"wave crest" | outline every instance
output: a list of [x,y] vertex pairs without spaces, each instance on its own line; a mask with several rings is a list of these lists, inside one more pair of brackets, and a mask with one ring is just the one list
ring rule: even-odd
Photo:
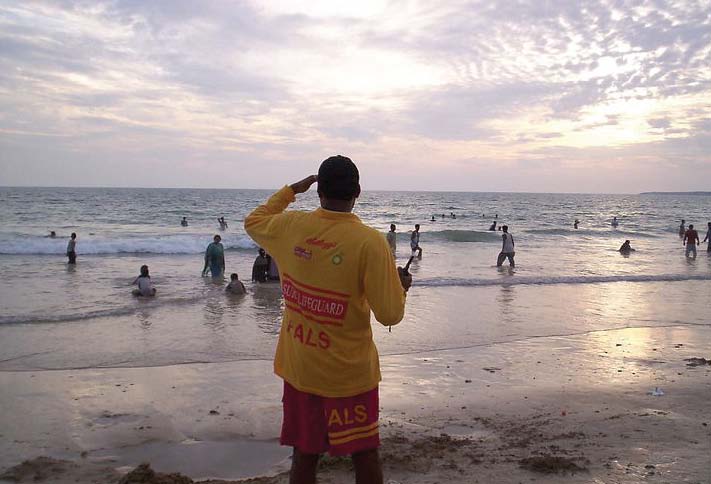
[[[122,236],[114,238],[85,236],[78,239],[77,250],[78,254],[127,254],[134,253],[157,254],[195,254],[204,252],[205,248],[212,240],[212,236],[179,234],[181,235],[129,236]],[[54,239],[44,237],[2,237],[0,241],[0,254],[13,255],[65,255],[68,238]],[[256,250],[256,244],[248,237],[229,234],[225,235],[221,234],[223,238],[222,242],[225,250]]]
[[423,240],[432,238],[454,242],[500,242],[501,238],[501,232],[497,233],[492,231],[455,230],[454,230],[447,230],[427,232],[423,232],[422,235]]
[[468,287],[514,285],[543,285],[566,284],[587,284],[617,282],[669,282],[698,280],[702,281],[711,280],[711,274],[697,274],[693,275],[683,274],[659,274],[657,275],[620,275],[598,276],[544,276],[540,277],[514,276],[503,279],[476,279],[454,278],[433,278],[417,280],[412,285],[431,287]]

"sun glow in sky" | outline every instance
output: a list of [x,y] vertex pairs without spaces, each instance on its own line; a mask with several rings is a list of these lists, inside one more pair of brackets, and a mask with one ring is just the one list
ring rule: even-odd
[[647,5],[623,1],[451,1],[438,3],[419,1],[203,1],[8,1],[0,5],[0,185],[176,186],[254,188],[274,188],[313,172],[321,160],[338,152],[352,157],[361,167],[364,187],[371,189],[614,192],[711,190],[711,6],[706,2],[657,2]]

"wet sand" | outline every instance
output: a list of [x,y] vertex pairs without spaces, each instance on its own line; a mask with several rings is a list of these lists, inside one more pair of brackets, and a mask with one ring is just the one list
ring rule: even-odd
[[[386,482],[404,483],[635,482],[674,482],[711,483],[711,414],[708,409],[711,392],[711,327],[672,326],[601,331],[568,336],[544,337],[476,347],[388,356],[381,358],[384,380],[381,386],[381,452]],[[257,360],[230,363],[198,364],[148,368],[94,369],[0,373],[0,482],[109,483],[155,483],[225,482],[288,483],[289,450],[278,445],[281,382],[271,374],[271,361]],[[324,483],[354,482],[349,459],[323,458],[319,479]],[[150,468],[136,466],[142,462],[150,462]]]

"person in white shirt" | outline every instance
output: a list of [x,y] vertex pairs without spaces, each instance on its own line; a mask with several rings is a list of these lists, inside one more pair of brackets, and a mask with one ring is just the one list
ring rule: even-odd
[[68,259],[68,264],[76,264],[76,233],[71,233],[71,236],[67,246],[66,252]]
[[411,240],[410,242],[412,254],[413,256],[417,251],[417,257],[421,259],[422,257],[422,250],[419,245],[420,233],[419,231],[420,227],[419,223],[414,226],[415,230],[411,234]]
[[139,287],[131,292],[134,296],[149,297],[155,296],[157,290],[153,287],[149,272],[148,265],[143,265],[140,269],[140,275],[134,280],[132,284]]
[[497,259],[497,267],[502,266],[505,259],[508,258],[511,267],[515,267],[514,257],[515,253],[514,246],[514,240],[512,235],[508,231],[508,226],[504,225],[502,228],[502,249]]

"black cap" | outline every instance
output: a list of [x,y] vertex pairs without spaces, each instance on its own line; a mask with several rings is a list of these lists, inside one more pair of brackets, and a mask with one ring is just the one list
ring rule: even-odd
[[359,173],[357,168],[350,158],[340,155],[336,155],[324,160],[320,166],[318,173],[318,193],[327,198],[341,200],[350,200],[357,197],[360,193],[359,177]]

